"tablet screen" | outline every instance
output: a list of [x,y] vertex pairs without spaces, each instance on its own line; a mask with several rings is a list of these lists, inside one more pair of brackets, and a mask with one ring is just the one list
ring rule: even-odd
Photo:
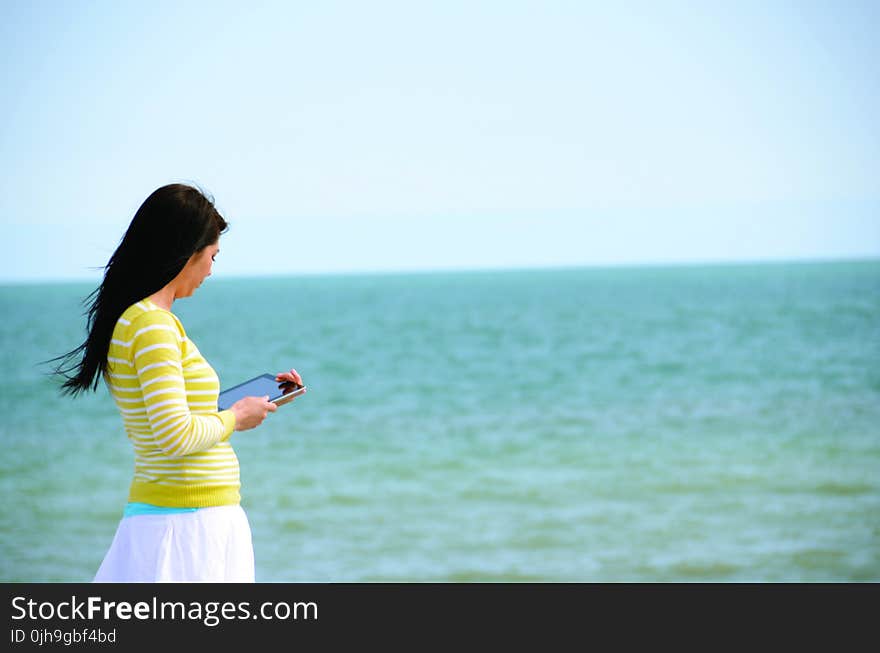
[[270,401],[274,401],[298,386],[290,382],[278,382],[271,374],[263,374],[231,388],[220,393],[218,399],[218,410],[226,410],[239,400],[248,396],[257,396],[262,397],[268,395]]

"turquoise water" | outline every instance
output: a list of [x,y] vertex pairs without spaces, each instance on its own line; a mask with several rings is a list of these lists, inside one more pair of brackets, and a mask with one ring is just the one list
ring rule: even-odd
[[[880,261],[858,262],[442,273],[223,280],[219,267],[193,298],[177,301],[173,309],[227,387],[261,372],[297,368],[311,389],[306,396],[281,408],[257,429],[232,438],[241,462],[243,504],[252,522],[258,581],[880,581]],[[0,581],[90,581],[112,537],[126,499],[134,459],[107,389],[82,399],[61,398],[36,363],[75,347],[84,337],[83,298],[94,288],[88,284],[0,286],[4,374],[0,383],[3,506],[0,521]]]

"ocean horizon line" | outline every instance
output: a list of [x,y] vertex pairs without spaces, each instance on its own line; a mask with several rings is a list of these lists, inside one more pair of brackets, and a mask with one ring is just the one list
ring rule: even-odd
[[[872,256],[842,256],[786,258],[720,259],[653,261],[631,261],[588,263],[516,265],[504,266],[482,266],[367,269],[315,270],[268,273],[264,272],[228,274],[220,273],[217,280],[229,281],[244,280],[334,277],[413,276],[442,274],[507,273],[591,270],[628,270],[691,268],[712,268],[789,265],[807,265],[853,263],[880,263],[880,255]],[[36,285],[54,285],[94,283],[100,282],[102,276],[88,277],[0,278],[0,287]]]

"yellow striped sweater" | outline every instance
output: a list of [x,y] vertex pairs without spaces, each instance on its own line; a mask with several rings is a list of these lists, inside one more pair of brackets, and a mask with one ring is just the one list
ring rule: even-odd
[[126,432],[134,447],[135,457],[134,477],[130,488],[129,501],[172,507],[203,507],[240,503],[239,462],[228,440],[234,431],[235,417],[231,410],[218,411],[219,378],[190,339],[176,316],[146,298],[127,308],[115,325],[108,353],[108,373],[103,377],[121,414]]

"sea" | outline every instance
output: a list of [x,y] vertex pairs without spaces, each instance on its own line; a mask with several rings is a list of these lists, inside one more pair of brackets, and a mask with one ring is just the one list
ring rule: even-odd
[[[880,582],[880,260],[839,261],[224,278],[220,269],[192,297],[176,301],[172,309],[227,388],[263,372],[299,371],[308,387],[307,394],[280,408],[257,429],[235,433],[232,440],[241,464],[242,502],[253,531],[257,582],[641,582]],[[84,397],[62,397],[46,360],[79,346],[85,336],[84,300],[96,284],[76,282],[0,285],[2,372],[0,376],[0,582],[87,582],[93,578],[121,518],[133,469],[133,452],[106,386]]]

